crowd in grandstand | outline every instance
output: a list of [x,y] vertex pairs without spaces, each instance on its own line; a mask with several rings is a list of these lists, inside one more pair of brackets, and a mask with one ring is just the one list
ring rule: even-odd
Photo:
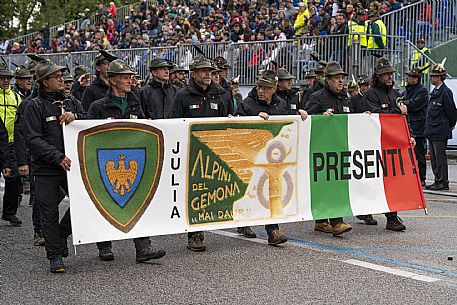
[[142,0],[138,8],[130,7],[130,15],[122,18],[117,13],[117,7],[113,1],[108,4],[100,3],[97,11],[86,10],[78,28],[71,24],[58,26],[57,35],[51,35],[49,24],[45,24],[38,34],[25,45],[15,42],[2,48],[5,53],[53,53],[86,51],[102,49],[106,50],[135,48],[172,46],[185,43],[242,42],[292,39],[297,37],[342,34],[347,34],[347,23],[359,12],[363,13],[366,21],[369,13],[375,12],[380,15],[400,9],[404,5],[414,2],[405,0],[306,0],[302,2],[295,0],[232,0],[228,1],[210,0],[157,0],[157,6],[148,6],[146,0]]

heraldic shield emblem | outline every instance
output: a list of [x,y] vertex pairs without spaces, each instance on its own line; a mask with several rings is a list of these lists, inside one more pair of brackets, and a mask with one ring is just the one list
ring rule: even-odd
[[157,189],[162,169],[164,154],[163,134],[159,129],[145,124],[129,122],[114,122],[93,127],[80,132],[78,136],[78,151],[81,175],[87,192],[101,215],[116,228],[126,233],[130,231],[135,225],[149,205]]

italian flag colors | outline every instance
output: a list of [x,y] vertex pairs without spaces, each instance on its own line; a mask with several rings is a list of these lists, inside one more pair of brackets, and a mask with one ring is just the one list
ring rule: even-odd
[[360,215],[426,208],[412,145],[408,142],[409,134],[407,123],[404,116],[385,114],[350,114],[352,115],[312,116],[309,139],[309,189],[312,219],[332,218],[353,215]]

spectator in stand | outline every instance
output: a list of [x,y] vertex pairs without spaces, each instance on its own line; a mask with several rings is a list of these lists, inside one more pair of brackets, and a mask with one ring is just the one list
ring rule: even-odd
[[353,17],[355,13],[353,5],[350,3],[346,5],[346,19],[348,20],[352,20]]
[[388,12],[393,12],[393,11],[401,9],[401,3],[399,3],[395,0],[388,0],[389,5],[388,10]]
[[294,25],[295,33],[297,37],[301,35],[302,33],[306,28],[307,22],[309,18],[310,15],[305,3],[301,2],[300,2],[298,7],[298,11],[296,12]]
[[47,50],[48,48],[49,50],[50,36],[50,31],[49,24],[48,22],[44,24],[40,32],[42,33],[43,37],[44,48]]
[[342,35],[347,34],[348,32],[347,22],[346,17],[347,16],[342,13],[338,13],[336,17],[337,28],[335,33],[333,34]]
[[318,10],[319,14],[320,20],[318,24],[318,28],[320,32],[320,35],[324,35],[327,34],[330,24],[330,19],[331,19],[330,15],[326,12],[324,6],[320,6]]
[[107,15],[108,17],[112,18],[116,18],[117,12],[117,8],[114,2],[110,2],[110,7],[106,9]]

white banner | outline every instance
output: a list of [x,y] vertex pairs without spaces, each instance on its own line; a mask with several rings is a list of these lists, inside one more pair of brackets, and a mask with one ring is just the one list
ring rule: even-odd
[[[65,142],[66,154],[72,161],[72,167],[68,175],[74,245],[110,240],[114,240],[252,225],[291,222],[341,216],[366,214],[368,209],[358,202],[371,202],[369,211],[376,212],[424,208],[425,205],[409,144],[409,137],[402,116],[394,118],[398,125],[392,145],[381,136],[383,118],[377,115],[336,115],[332,117],[317,116],[302,122],[299,116],[271,117],[268,122],[256,117],[234,118],[151,120],[98,120],[76,121],[65,127]],[[360,130],[351,130],[352,126],[371,126],[380,136],[361,135]],[[393,198],[391,194],[398,194],[396,185],[402,187],[405,183],[410,186],[405,198]],[[367,138],[356,140],[357,145],[348,145],[351,133]],[[390,159],[393,149],[398,159]],[[363,192],[364,186],[370,187],[371,192]],[[339,161],[331,156],[342,156]],[[334,133],[335,139],[327,138]],[[340,198],[331,197],[332,192]],[[314,136],[321,133],[323,138]]]

